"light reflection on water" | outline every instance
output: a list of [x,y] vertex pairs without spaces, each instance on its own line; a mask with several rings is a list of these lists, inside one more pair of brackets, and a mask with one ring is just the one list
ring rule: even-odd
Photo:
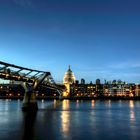
[[130,108],[134,108],[134,101],[132,100],[130,100],[129,103]]
[[132,124],[135,120],[135,116],[134,107],[134,101],[132,100],[129,101],[130,113],[130,120]]
[[77,100],[73,101],[67,100],[63,100],[61,103],[56,100],[49,101],[43,100],[38,101],[39,110],[36,114],[24,113],[21,111],[22,101],[20,100],[0,100],[0,140],[9,140],[13,139],[20,140],[24,140],[28,139],[33,140],[73,140],[91,140],[95,139],[100,140],[116,140],[120,139],[135,140],[140,139],[140,132],[139,134],[140,126],[140,101],[132,101],[134,100],[126,101],[121,100],[117,101],[113,101],[109,100],[103,101],[97,100],[85,101]]
[[64,135],[64,137],[66,137],[69,131],[70,119],[70,118],[69,114],[70,116],[69,112],[64,111],[64,112],[61,113],[61,126],[62,132]]
[[[70,119],[70,115],[69,111],[62,111],[61,114],[61,126],[62,134],[63,132],[65,139],[67,136],[69,131]],[[62,109],[65,110],[69,109],[69,100],[64,100],[62,103]]]
[[70,106],[69,100],[63,100],[62,105],[62,109],[65,110],[69,109],[69,104]]
[[93,110],[94,107],[94,100],[91,100],[91,106]]

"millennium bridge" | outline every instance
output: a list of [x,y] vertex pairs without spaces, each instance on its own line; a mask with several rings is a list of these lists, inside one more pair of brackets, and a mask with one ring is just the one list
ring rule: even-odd
[[43,71],[37,70],[32,69],[19,66],[12,64],[7,63],[0,61],[0,78],[6,80],[11,80],[18,81],[20,85],[21,84],[24,89],[25,92],[24,95],[22,110],[25,111],[34,111],[38,110],[38,108],[36,98],[36,94],[37,90],[40,85],[52,89],[57,90],[57,91],[59,94],[59,99],[61,100],[63,89],[57,86],[50,72]]

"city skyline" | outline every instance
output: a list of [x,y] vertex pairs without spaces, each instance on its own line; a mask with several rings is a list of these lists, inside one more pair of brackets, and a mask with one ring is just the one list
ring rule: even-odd
[[56,82],[57,81],[62,81],[65,73],[68,69],[68,65],[71,65],[71,68],[75,75],[76,79],[84,78],[86,82],[95,81],[98,77],[103,82],[105,78],[107,81],[117,79],[131,83],[140,83],[140,54],[139,56],[140,48],[140,43],[139,38],[140,34],[140,30],[139,26],[140,22],[140,10],[139,8],[140,2],[136,0],[116,0],[118,1],[110,0],[93,0],[95,1],[85,0],[81,1],[77,0],[66,1],[62,0],[41,0],[2,0],[0,3],[0,16],[1,20],[0,25],[0,39],[1,37],[0,46],[0,60],[17,65],[30,68],[46,71],[50,71]]

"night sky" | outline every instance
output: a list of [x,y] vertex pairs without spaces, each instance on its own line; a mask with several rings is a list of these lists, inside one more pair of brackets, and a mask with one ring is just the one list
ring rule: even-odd
[[30,68],[48,71],[50,71],[56,82],[57,81],[62,81],[65,72],[70,64],[77,80],[84,78],[88,82],[93,81],[93,84],[98,77],[103,83],[104,79],[108,80],[121,79],[122,81],[140,83],[140,0],[0,0],[0,60],[10,63]]

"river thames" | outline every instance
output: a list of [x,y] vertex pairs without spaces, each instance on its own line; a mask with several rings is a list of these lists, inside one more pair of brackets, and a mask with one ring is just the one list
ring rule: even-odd
[[35,114],[31,113],[31,115],[21,111],[22,104],[22,100],[4,100],[0,99],[0,140],[28,140],[26,139],[33,140],[94,140],[126,140],[136,140],[140,139],[140,101],[126,100],[128,101],[121,100],[115,101],[107,100],[103,101],[97,100],[91,100],[87,101],[79,100],[64,100],[61,102],[43,100],[38,101],[39,111]]

